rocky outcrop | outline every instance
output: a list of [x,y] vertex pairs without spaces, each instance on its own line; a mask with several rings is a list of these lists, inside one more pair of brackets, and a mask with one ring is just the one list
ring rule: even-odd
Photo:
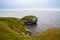
[[25,24],[37,24],[37,17],[36,16],[34,17],[32,16],[34,18],[30,18],[31,16],[30,17],[29,16],[25,17],[24,17],[21,19],[25,21]]

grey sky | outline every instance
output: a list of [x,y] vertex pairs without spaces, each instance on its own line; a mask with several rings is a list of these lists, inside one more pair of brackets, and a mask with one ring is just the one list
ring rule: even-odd
[[60,0],[0,0],[0,8],[4,8],[2,9],[6,8],[4,9],[8,8],[6,9],[15,8],[13,9],[18,8],[26,8],[30,9],[35,8],[33,9],[38,8],[60,8]]

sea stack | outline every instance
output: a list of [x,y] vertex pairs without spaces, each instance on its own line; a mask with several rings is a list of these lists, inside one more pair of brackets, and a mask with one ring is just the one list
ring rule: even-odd
[[28,15],[24,17],[21,19],[25,21],[25,24],[37,24],[37,17],[32,15]]

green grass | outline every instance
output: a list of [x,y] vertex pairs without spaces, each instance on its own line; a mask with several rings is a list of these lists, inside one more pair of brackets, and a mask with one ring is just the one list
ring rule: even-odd
[[36,16],[30,15],[23,17],[26,18],[30,18],[31,19],[36,18]]
[[[0,21],[2,21],[7,24],[10,28],[18,32],[22,31],[22,32],[26,32],[26,28],[26,25],[25,25],[23,20],[17,18],[9,17],[0,17]],[[22,29],[23,28],[25,28],[25,29],[22,30]]]
[[26,26],[23,20],[17,18],[9,17],[0,17],[0,40],[31,40],[31,37],[27,35],[25,35],[26,30]]
[[45,31],[37,36],[31,37],[35,40],[60,40],[60,28],[53,28],[49,29]]
[[0,40],[31,40],[31,38],[29,36],[25,35],[22,34],[22,32],[18,33],[17,31],[13,30],[5,23],[1,21],[0,22]]

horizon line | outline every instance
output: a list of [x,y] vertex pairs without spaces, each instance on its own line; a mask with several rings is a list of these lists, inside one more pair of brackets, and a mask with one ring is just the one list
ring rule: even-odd
[[60,11],[60,7],[59,9],[55,8],[45,8],[43,9],[0,9],[0,11]]

